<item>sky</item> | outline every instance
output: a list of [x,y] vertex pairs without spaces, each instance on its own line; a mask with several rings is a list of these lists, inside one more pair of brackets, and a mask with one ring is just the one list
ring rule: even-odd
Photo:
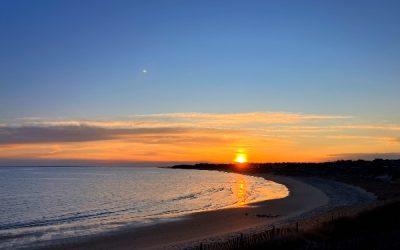
[[238,152],[246,152],[250,161],[321,161],[346,158],[400,158],[400,35],[400,1],[193,1],[189,0],[139,1],[52,1],[3,0],[0,5],[0,165],[60,164],[64,165],[97,164],[136,164],[182,162],[230,162]]

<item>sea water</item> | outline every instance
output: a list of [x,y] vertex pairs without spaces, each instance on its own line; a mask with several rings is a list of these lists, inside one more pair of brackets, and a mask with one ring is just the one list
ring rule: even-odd
[[140,226],[182,216],[195,212],[206,211],[238,206],[244,206],[255,202],[286,197],[289,193],[285,186],[262,178],[245,175],[212,171],[186,170],[155,168],[111,167],[0,167],[0,248],[13,248],[24,247],[50,241],[96,234],[119,229],[125,226]]

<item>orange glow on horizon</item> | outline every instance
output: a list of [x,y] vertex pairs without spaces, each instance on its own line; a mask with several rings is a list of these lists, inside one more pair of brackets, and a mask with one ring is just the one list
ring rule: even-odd
[[[17,126],[0,123],[0,164],[7,165],[14,162],[32,160],[43,163],[56,161],[66,165],[72,162],[104,162],[110,164],[145,162],[195,162],[232,163],[243,169],[248,167],[248,162],[319,162],[352,157],[362,158],[369,155],[384,154],[399,151],[400,143],[398,136],[400,129],[400,123],[389,126],[378,122],[366,124],[356,120],[338,117],[291,114],[252,113],[234,114],[205,114],[189,113],[187,114],[165,114],[138,116],[128,121],[112,120],[106,121],[88,120],[44,121],[40,123],[22,123]],[[31,128],[36,126],[41,134],[34,134]]]

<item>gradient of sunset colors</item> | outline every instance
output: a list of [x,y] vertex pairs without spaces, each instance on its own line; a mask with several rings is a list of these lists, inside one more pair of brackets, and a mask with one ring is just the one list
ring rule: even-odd
[[39,162],[45,164],[121,164],[167,162],[224,162],[243,161],[238,156],[252,162],[303,161],[321,161],[345,158],[386,157],[398,157],[399,143],[400,126],[395,124],[361,123],[358,118],[346,116],[256,112],[256,113],[219,114],[211,113],[170,113],[147,115],[133,115],[118,119],[78,120],[63,119],[51,120],[36,118],[19,119],[0,127],[0,156],[5,164],[32,162]]
[[0,123],[0,165],[149,165],[188,162],[236,162],[239,153],[250,162],[315,161],[346,159],[400,158],[400,14],[400,1],[103,1],[7,1],[2,1],[0,12]]

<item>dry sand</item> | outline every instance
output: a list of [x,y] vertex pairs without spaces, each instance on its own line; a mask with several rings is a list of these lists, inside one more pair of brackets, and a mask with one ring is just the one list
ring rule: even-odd
[[265,178],[286,185],[291,192],[286,198],[262,202],[239,208],[231,208],[208,212],[197,213],[180,218],[182,219],[137,228],[125,229],[107,234],[83,239],[77,239],[60,242],[49,248],[100,249],[148,249],[171,248],[179,248],[212,238],[224,237],[241,232],[248,232],[256,228],[264,227],[321,213],[339,206],[348,206],[373,200],[374,196],[358,188],[346,184],[319,178],[297,178],[281,176],[264,176]]

